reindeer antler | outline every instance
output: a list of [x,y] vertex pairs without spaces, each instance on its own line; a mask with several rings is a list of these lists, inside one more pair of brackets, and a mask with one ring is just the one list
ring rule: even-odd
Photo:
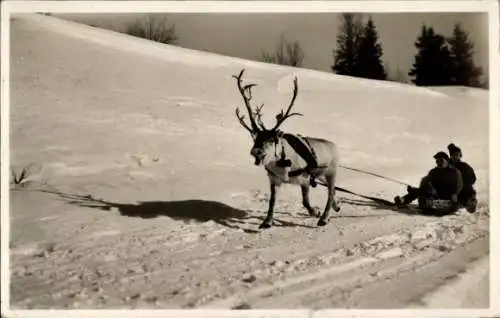
[[[242,69],[238,75],[232,75],[237,81],[237,87],[243,99],[250,118],[250,127],[244,120],[245,116],[241,115],[238,108],[236,108],[236,115],[242,126],[252,134],[261,131],[267,131],[267,130],[262,120],[262,109],[265,104],[262,104],[253,111],[250,102],[252,98],[251,88],[258,84],[248,84],[242,87],[242,79],[245,69]],[[296,76],[293,82],[294,86],[293,95],[285,114],[282,109],[276,116],[276,124],[270,131],[277,130],[280,125],[288,118],[294,116],[304,116],[300,113],[290,113],[296,99],[298,91],[298,82]]]
[[262,112],[261,112],[264,105],[263,103],[258,107],[256,107],[254,114],[257,120],[258,125],[259,125],[262,130],[267,130],[262,120]]
[[241,125],[251,133],[249,134],[253,134],[254,133],[252,129],[248,126],[244,120],[245,115],[240,115],[239,110],[240,109],[236,108],[236,112],[235,112],[238,119]]
[[292,117],[293,116],[303,116],[303,114],[299,113],[290,113],[296,99],[298,91],[298,81],[296,77],[295,77],[293,81],[294,86],[293,95],[289,105],[285,114],[282,109],[276,116],[276,125],[270,130],[277,130],[280,125],[288,118]]
[[[238,107],[236,110],[236,114],[241,124],[252,134],[256,133],[260,130],[256,123],[251,107],[250,102],[251,98],[252,100],[251,88],[257,85],[255,84],[248,84],[242,87],[242,77],[244,73],[245,69],[242,69],[238,76],[234,75],[233,76],[237,81],[237,86],[240,93],[243,98],[245,105],[249,115],[251,127],[248,126],[244,121],[244,116],[240,116]],[[260,114],[260,109],[258,114],[259,118],[259,123],[261,123]],[[248,91],[248,97],[246,92]]]

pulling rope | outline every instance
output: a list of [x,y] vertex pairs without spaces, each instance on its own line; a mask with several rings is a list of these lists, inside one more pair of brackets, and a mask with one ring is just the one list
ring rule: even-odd
[[[343,188],[335,186],[335,190],[353,195],[377,202],[378,203],[383,204],[389,206],[393,206],[396,204],[395,203],[387,200],[375,197],[359,194]],[[407,186],[411,186],[412,185],[384,176],[371,172],[362,170],[341,165],[338,166],[340,167],[349,170],[370,175],[387,180],[403,185]],[[327,184],[323,182],[319,181],[315,182],[321,185],[327,187]]]
[[[387,200],[375,197],[369,196],[364,195],[356,193],[346,189],[337,186],[336,185],[335,190],[342,192],[349,193],[349,194],[364,198],[370,200],[375,201],[375,202],[389,206],[394,206],[395,204],[396,203]],[[320,181],[317,181],[317,184],[327,187],[327,184]]]
[[348,167],[341,165],[338,166],[340,167],[349,170],[350,170],[366,174],[374,176],[397,183],[407,186],[412,186],[408,184],[391,178],[387,177],[371,172],[365,171],[358,169]]

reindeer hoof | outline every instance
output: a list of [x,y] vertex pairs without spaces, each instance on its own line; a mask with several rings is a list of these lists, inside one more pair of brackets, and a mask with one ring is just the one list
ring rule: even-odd
[[310,216],[315,217],[320,217],[321,215],[321,211],[317,208],[313,208],[309,210],[308,211]]
[[271,228],[271,224],[267,222],[263,222],[259,227],[259,229],[266,229]]
[[324,226],[328,223],[323,219],[319,219],[318,223],[316,224],[319,226]]

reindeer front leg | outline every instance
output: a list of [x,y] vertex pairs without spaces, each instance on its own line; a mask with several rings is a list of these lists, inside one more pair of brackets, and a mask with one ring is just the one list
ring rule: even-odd
[[272,181],[270,181],[270,195],[268,212],[266,217],[262,224],[258,228],[263,229],[269,228],[272,226],[273,220],[274,208],[276,197],[276,193],[277,185]]

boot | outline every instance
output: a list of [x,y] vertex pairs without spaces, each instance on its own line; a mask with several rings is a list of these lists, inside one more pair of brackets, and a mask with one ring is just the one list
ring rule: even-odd
[[477,199],[473,198],[471,198],[467,201],[466,206],[466,210],[470,213],[474,213],[476,211],[477,205]]
[[394,199],[394,201],[396,205],[396,206],[401,207],[407,206],[406,205],[403,200],[400,196],[396,196]]

